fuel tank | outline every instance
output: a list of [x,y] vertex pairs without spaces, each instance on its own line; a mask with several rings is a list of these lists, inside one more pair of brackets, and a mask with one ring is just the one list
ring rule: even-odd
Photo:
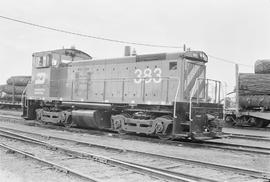
[[92,128],[103,129],[107,129],[111,128],[110,113],[110,112],[103,111],[97,110],[73,110],[72,113],[72,119],[73,123],[82,128]]

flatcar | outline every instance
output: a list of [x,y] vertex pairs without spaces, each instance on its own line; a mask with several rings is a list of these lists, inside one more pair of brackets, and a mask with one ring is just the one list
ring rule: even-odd
[[[121,133],[133,133],[158,136],[163,139],[180,138],[202,139],[206,137],[216,137],[220,135],[222,129],[220,123],[223,116],[223,106],[220,101],[221,82],[206,79],[206,64],[209,58],[203,51],[190,51],[126,56],[117,58],[94,59],[88,54],[76,49],[61,49],[34,53],[32,57],[32,78],[26,89],[23,107],[23,117],[27,119],[35,119],[45,122],[52,122],[69,127],[75,125],[86,128],[112,130]],[[214,90],[209,88],[210,82],[213,82]],[[209,96],[209,89],[215,96]]]

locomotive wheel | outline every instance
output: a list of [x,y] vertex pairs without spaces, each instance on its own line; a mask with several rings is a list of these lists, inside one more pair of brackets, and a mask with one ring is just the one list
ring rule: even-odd
[[227,126],[234,126],[235,124],[233,116],[229,115],[225,116],[225,122]]
[[[123,135],[127,133],[126,131],[121,128],[118,130],[119,135],[120,134]],[[126,118],[131,118],[131,115],[127,113],[121,113],[123,114],[120,114]]]
[[168,122],[168,120],[172,120],[174,119],[170,116],[166,115],[166,116],[159,117],[154,120],[157,120],[157,126],[158,132],[156,129],[156,133],[158,137],[162,140],[168,140],[172,139],[172,124],[168,124],[167,128],[165,132],[163,131],[164,129],[164,123]]
[[68,128],[69,128],[73,125],[72,118],[70,115],[65,121],[64,123],[63,121],[63,125]]
[[36,119],[37,121],[41,121],[41,114],[40,113],[36,113]]
[[42,111],[39,109],[37,109],[36,112],[36,118],[35,116],[36,121],[41,121],[41,119]]
[[126,119],[124,118],[129,118],[132,116],[127,113],[123,113],[118,115],[118,120],[116,121],[114,121],[117,126],[117,132],[122,135],[126,134],[127,133],[124,129],[123,131],[122,124],[122,120]]
[[[158,134],[159,139],[164,140],[171,140],[172,139],[172,129],[170,129],[171,131],[165,134],[166,135],[160,134]],[[168,129],[170,126],[169,124]],[[172,128],[172,127],[171,126],[171,128]]]

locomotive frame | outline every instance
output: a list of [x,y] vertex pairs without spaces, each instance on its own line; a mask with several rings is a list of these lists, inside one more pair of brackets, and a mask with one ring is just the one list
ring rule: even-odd
[[[32,80],[28,85],[24,96],[23,115],[26,119],[36,119],[45,122],[59,123],[67,126],[76,125],[82,127],[114,130],[120,133],[140,133],[148,135],[156,135],[163,139],[176,138],[181,137],[197,139],[205,137],[217,137],[221,132],[220,120],[223,116],[223,107],[220,101],[220,81],[210,80],[205,79],[207,56],[204,52],[198,51],[189,51],[185,52],[139,55],[116,58],[94,60],[87,54],[81,51],[74,49],[62,49],[57,50],[34,53],[33,58]],[[214,102],[209,102],[208,93],[208,82],[213,82],[215,86],[215,91]]]

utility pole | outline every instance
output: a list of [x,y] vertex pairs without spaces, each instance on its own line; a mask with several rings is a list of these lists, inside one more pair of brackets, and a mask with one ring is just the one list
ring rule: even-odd
[[236,115],[238,118],[239,114],[239,82],[238,78],[239,72],[239,68],[238,64],[235,64],[235,80],[236,84],[235,87],[235,91],[236,95],[235,93],[236,101],[235,99],[236,103]]

